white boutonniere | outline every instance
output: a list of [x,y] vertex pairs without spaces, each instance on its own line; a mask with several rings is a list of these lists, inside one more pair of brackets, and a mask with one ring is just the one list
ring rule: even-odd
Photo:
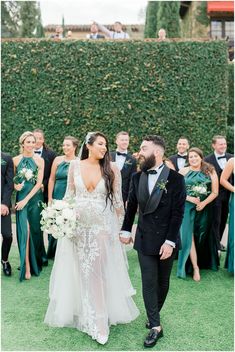
[[124,163],[124,166],[132,165],[132,162],[130,158],[128,161],[127,159]]

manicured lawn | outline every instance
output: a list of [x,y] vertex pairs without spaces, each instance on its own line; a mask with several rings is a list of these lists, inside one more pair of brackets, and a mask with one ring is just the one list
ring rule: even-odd
[[[143,340],[147,332],[144,326],[146,318],[141,293],[141,287],[140,272],[137,260],[136,252],[132,250],[128,252],[128,256],[130,268],[129,270],[133,285],[137,290],[135,301],[141,312],[140,316],[132,323],[125,325],[112,326],[108,343],[104,346],[99,345],[88,336],[72,328],[49,328],[43,321],[48,302],[48,287],[50,274],[53,262],[51,260],[48,267],[44,269],[39,277],[34,277],[29,281],[19,282],[17,268],[18,264],[18,254],[17,249],[14,245],[11,250],[10,259],[13,269],[13,276],[9,278],[2,275],[2,290],[1,294],[2,302],[2,350],[7,351],[91,351],[96,350],[107,351],[122,350],[126,351],[143,350]],[[171,351],[233,351],[233,334],[234,330],[233,323],[234,318],[233,299],[233,278],[222,268],[218,272],[206,271],[201,272],[201,282],[196,283],[190,278],[183,280],[176,278],[176,262],[175,260],[171,281],[171,287],[164,307],[162,311],[161,318],[164,331],[164,336],[152,350]],[[224,260],[224,252],[221,261],[223,268]]]

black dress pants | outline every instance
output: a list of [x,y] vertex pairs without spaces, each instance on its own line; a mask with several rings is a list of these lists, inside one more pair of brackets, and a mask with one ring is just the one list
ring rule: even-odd
[[212,209],[212,214],[213,218],[212,225],[212,232],[216,241],[218,251],[219,249],[220,251],[220,244],[225,228],[228,216],[229,210],[229,198],[223,198],[221,199],[219,198],[214,201]]
[[4,261],[8,261],[8,257],[10,250],[12,242],[12,231],[11,218],[11,214],[9,214],[5,216],[1,216],[1,231],[3,238],[1,252],[1,259]]
[[147,315],[151,328],[153,327],[160,326],[160,315],[159,313],[165,301],[169,288],[170,275],[172,268],[175,255],[175,249],[170,257],[164,260],[160,260],[160,255],[145,255],[139,251],[138,256],[141,270],[142,282],[142,290],[145,307]]

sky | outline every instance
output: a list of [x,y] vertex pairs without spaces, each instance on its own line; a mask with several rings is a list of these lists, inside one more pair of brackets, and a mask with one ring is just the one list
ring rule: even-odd
[[42,15],[42,21],[44,26],[48,24],[61,24],[63,14],[65,21],[65,25],[74,24],[90,24],[94,21],[104,24],[111,24],[117,21],[119,21],[125,24],[139,24],[144,23],[144,17],[139,15],[141,10],[143,11],[147,5],[147,0],[40,0],[41,11]]

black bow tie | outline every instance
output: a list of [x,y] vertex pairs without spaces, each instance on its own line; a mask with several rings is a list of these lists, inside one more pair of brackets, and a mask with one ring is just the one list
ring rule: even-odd
[[115,153],[120,156],[126,157],[127,155],[127,153],[122,153],[118,151]]
[[187,159],[187,155],[182,156],[182,155],[177,154],[177,158],[182,158],[186,160]]
[[226,160],[226,156],[224,155],[225,156],[221,156],[217,157],[218,160],[223,159],[225,158]]
[[41,151],[39,151],[35,150],[34,153],[39,154],[41,155]]
[[160,169],[165,165],[163,164],[159,166],[158,169],[159,170],[151,170],[153,169],[147,170],[146,174],[147,172],[148,176],[150,174],[157,174]]
[[157,174],[157,171],[155,170],[147,170],[147,174],[149,175],[150,174]]

